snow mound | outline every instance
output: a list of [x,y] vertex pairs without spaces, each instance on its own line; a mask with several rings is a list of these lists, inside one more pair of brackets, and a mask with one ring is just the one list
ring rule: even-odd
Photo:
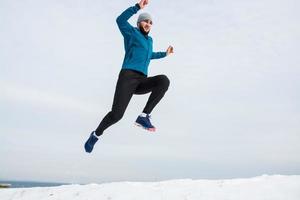
[[300,175],[287,176],[277,175],[268,176],[267,174],[262,176],[245,179],[206,180],[192,180],[188,179],[157,182],[118,182],[102,184],[74,185],[65,185],[57,187],[52,187],[5,189],[0,190],[0,199],[3,200],[202,200],[289,200],[300,200]]

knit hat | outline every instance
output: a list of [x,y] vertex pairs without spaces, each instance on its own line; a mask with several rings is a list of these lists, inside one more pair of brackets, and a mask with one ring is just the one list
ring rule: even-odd
[[137,23],[140,23],[141,21],[148,20],[152,21],[152,18],[150,14],[148,13],[141,13],[138,18]]

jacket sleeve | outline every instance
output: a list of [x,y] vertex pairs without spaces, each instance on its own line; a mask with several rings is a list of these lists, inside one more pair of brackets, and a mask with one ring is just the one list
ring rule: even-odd
[[166,52],[153,52],[151,56],[151,59],[158,59],[166,57]]
[[134,27],[130,25],[130,23],[128,21],[130,17],[137,13],[140,8],[140,7],[137,3],[136,5],[128,8],[123,12],[122,12],[120,16],[117,17],[116,21],[119,28],[123,36],[130,35],[134,29]]

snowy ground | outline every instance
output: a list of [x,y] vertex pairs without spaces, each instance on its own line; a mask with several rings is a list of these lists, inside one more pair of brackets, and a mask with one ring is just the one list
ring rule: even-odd
[[188,179],[180,180],[174,180],[159,182],[121,182],[101,184],[75,185],[67,185],[56,187],[34,188],[4,189],[0,190],[0,199],[3,200],[86,200],[159,200],[300,200],[300,176],[287,176],[275,175],[271,176],[263,175],[263,176],[246,179],[209,180],[192,180]]

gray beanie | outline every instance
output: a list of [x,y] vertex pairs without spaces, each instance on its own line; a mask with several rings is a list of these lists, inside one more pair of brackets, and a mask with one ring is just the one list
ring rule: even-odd
[[138,23],[145,20],[151,20],[152,22],[152,18],[150,14],[148,13],[141,13],[138,18],[137,23]]

